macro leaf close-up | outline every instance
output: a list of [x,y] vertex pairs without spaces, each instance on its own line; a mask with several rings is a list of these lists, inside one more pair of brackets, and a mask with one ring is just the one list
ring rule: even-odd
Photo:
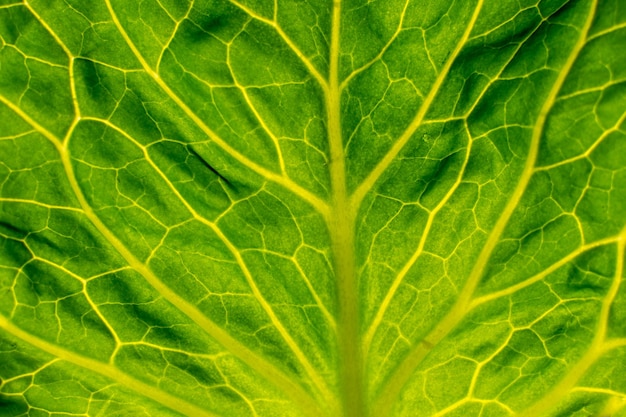
[[0,0],[0,417],[626,417],[626,289],[624,265],[626,241],[626,0]]

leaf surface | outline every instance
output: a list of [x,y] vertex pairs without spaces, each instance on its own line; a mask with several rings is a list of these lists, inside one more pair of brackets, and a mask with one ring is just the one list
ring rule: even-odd
[[623,0],[464,1],[441,0],[342,1],[0,0],[0,416],[374,417],[379,416],[626,416],[626,291],[623,286],[626,233],[626,54],[626,5]]

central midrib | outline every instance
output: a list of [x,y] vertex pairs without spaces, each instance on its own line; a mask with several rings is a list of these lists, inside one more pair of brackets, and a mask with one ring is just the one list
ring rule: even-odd
[[343,417],[362,417],[366,415],[363,394],[362,359],[358,317],[358,298],[354,242],[355,220],[357,207],[353,206],[347,190],[345,157],[343,145],[341,123],[341,89],[339,81],[339,61],[341,6],[340,0],[334,0],[333,7],[330,52],[329,83],[325,92],[330,156],[329,164],[332,198],[328,222],[332,245],[334,269],[337,287],[339,306],[337,331],[338,341],[339,374],[343,413]]
[[[331,156],[332,160],[330,164],[332,191],[332,202],[329,220],[329,228],[331,239],[335,277],[337,284],[339,306],[337,331],[338,339],[340,376],[343,399],[344,417],[361,417],[365,415],[362,394],[362,380],[361,376],[362,360],[361,354],[358,318],[358,296],[355,260],[354,238],[356,209],[352,205],[346,190],[345,175],[345,165],[342,151],[340,156],[335,157],[336,153],[331,150]],[[329,96],[329,132],[331,136],[330,142],[341,142],[338,106],[339,97],[331,92]],[[338,107],[331,105],[336,102]]]

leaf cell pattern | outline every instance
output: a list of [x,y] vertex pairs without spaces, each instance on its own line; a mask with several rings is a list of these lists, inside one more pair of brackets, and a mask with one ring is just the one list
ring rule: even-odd
[[626,3],[622,0],[332,0],[139,0],[0,0],[0,416],[191,416],[195,417],[362,416],[626,416],[626,290],[623,285],[626,238],[626,54]]

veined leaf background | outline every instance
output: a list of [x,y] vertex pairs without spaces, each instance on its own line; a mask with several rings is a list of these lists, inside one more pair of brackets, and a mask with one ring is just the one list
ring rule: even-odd
[[625,0],[195,0],[0,0],[0,416],[380,417],[391,416],[626,416],[626,289],[623,284],[626,213],[626,4]]

